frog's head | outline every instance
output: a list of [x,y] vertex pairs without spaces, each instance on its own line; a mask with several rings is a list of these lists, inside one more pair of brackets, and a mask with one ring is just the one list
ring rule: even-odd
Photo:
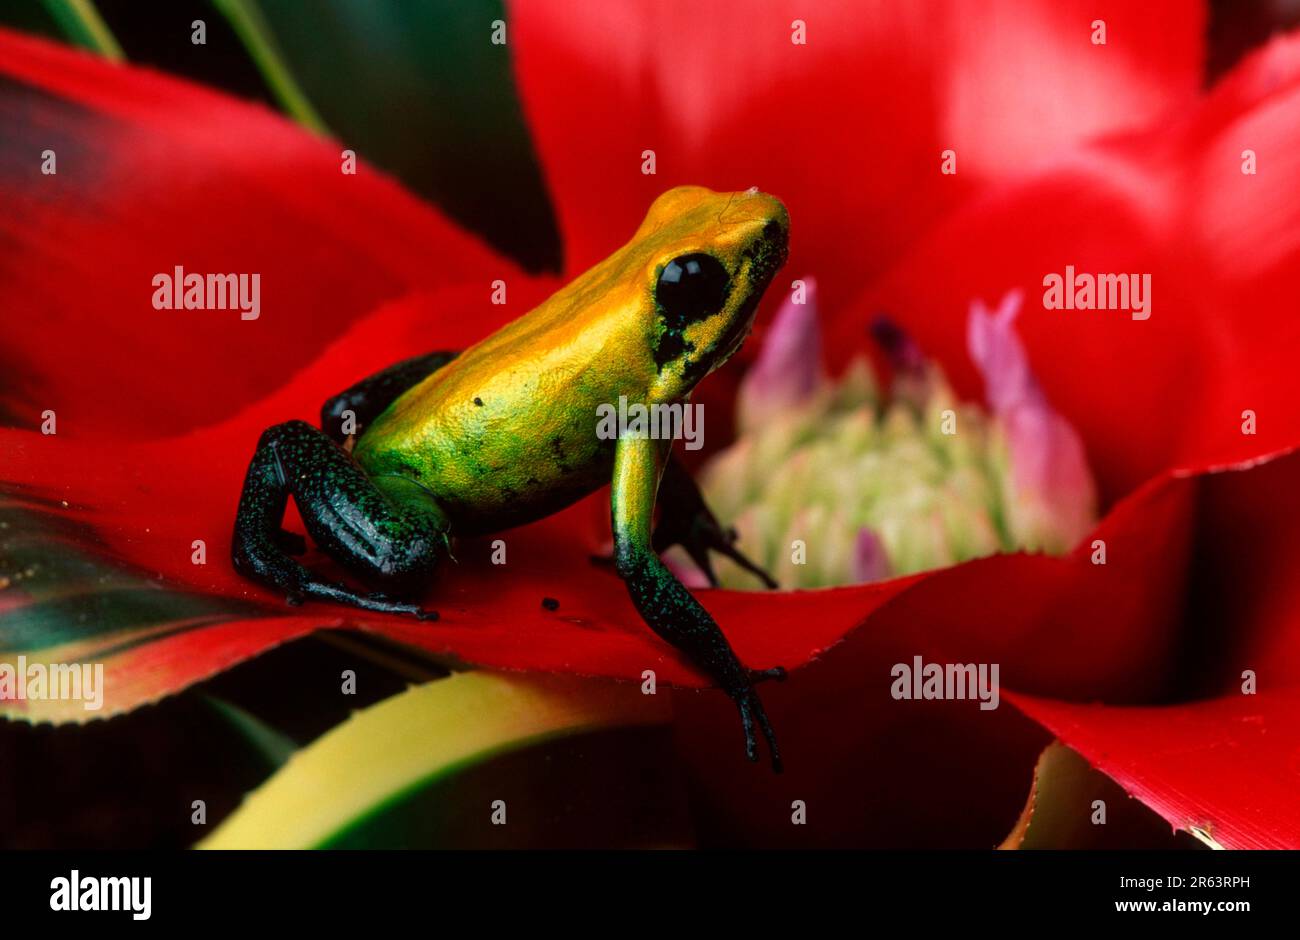
[[686,395],[700,379],[727,361],[751,330],[759,300],[787,257],[789,222],[787,211],[778,199],[755,190],[721,194],[701,187],[677,187],[656,199],[627,251],[632,254],[629,267],[639,272],[643,302],[639,305],[657,374],[655,397],[671,399]]

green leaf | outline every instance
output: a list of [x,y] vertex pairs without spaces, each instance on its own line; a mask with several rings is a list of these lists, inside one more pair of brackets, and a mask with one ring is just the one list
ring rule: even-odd
[[238,732],[243,740],[271,767],[279,767],[288,761],[297,748],[296,743],[290,738],[241,707],[220,697],[205,694],[202,698]]
[[92,50],[113,61],[125,61],[124,53],[111,31],[100,15],[92,0],[44,0],[45,7],[51,18],[57,23],[60,30],[71,42]]
[[328,129],[297,82],[256,0],[213,0],[214,4],[230,23],[232,28],[243,43],[284,111],[305,127],[317,134],[328,134]]
[[[547,757],[545,750],[577,735],[666,723],[667,707],[630,684],[468,671],[418,686],[359,712],[296,754],[198,846],[202,848],[303,848],[409,840],[400,810],[413,808],[424,833],[448,833],[465,824],[469,799],[483,840],[528,828],[529,818],[520,818],[519,799],[507,798],[507,815],[513,801],[516,814],[502,828],[490,825],[491,801],[508,791],[523,794],[533,787],[520,784],[520,774],[537,773],[536,783],[582,754],[586,745],[570,750],[568,758]],[[665,729],[663,747],[633,731],[622,764],[605,759],[590,761],[591,766],[618,769],[624,784],[657,768],[666,780],[651,790],[670,802],[675,800]],[[645,811],[641,816],[676,820],[653,837],[661,844],[681,842],[684,813]],[[447,789],[457,775],[484,771],[491,760],[515,759],[508,774],[489,774],[464,787]],[[596,750],[616,749],[622,738],[614,735],[594,746]],[[441,843],[474,839],[462,833]],[[620,786],[604,786],[603,791],[618,792]],[[612,814],[615,822],[629,813]]]
[[405,0],[399,3],[377,3],[372,0],[259,0],[221,0],[222,7],[254,7],[260,11],[261,36],[272,37],[279,64],[342,144],[437,205],[464,226],[482,234],[493,246],[517,259],[529,270],[560,269],[559,235],[515,89],[509,45],[492,44],[492,22],[507,18],[501,0]]

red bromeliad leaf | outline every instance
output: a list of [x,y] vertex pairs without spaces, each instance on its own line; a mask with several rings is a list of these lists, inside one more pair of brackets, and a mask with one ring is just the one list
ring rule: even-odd
[[[993,847],[1007,834],[1023,804],[1025,782],[1046,736],[1007,705],[983,712],[971,701],[895,701],[890,697],[891,667],[920,655],[926,663],[999,663],[1001,687],[1037,696],[1045,709],[1025,712],[1037,721],[1065,699],[1134,705],[1238,694],[1243,669],[1255,669],[1262,689],[1300,689],[1300,610],[1294,582],[1279,573],[1300,563],[1295,532],[1300,520],[1300,450],[1252,467],[1197,475],[1170,474],[1152,482],[1117,506],[1070,560],[1003,555],[920,576],[873,612],[838,645],[762,694],[769,714],[781,737],[787,772],[780,778],[753,775],[741,756],[718,752],[718,742],[735,735],[734,711],[724,699],[676,694],[677,732],[711,836],[763,845],[808,845],[776,808],[802,798],[810,808],[808,837],[818,844]],[[1237,737],[1236,746],[1256,773],[1247,779],[1226,769],[1215,781],[1213,794],[1228,796],[1252,819],[1294,818],[1294,806],[1280,806],[1276,797],[1295,777],[1295,755],[1257,738]],[[1191,772],[1162,779],[1177,784],[1182,805],[1202,803],[1211,819],[1220,807]],[[1047,721],[1049,728],[1095,763],[1098,752],[1081,744],[1090,727],[1083,711],[1075,735]],[[1107,543],[1106,565],[1091,565],[1088,548],[1095,537]],[[1155,748],[1159,740],[1135,736],[1128,742],[1132,756]],[[1166,761],[1152,754],[1142,768],[1152,780]],[[819,615],[811,612],[783,629],[797,632]],[[1270,845],[1293,847],[1297,844],[1282,828]],[[1118,720],[1104,729],[1118,741],[1125,728]],[[1264,775],[1278,784],[1256,790],[1253,782]],[[1206,727],[1206,743],[1224,726]],[[702,595],[712,609],[714,593]]]
[[[666,682],[697,686],[706,681],[639,621],[617,576],[588,560],[605,537],[586,504],[508,535],[509,577],[488,563],[491,549],[486,539],[463,545],[427,599],[444,615],[435,625],[328,606],[289,609],[279,598],[239,578],[227,562],[231,521],[246,462],[261,429],[280,420],[312,417],[323,394],[400,355],[436,321],[442,328],[433,345],[464,346],[478,329],[466,312],[482,301],[478,287],[423,294],[389,306],[353,329],[281,392],[223,424],[170,440],[119,445],[2,431],[3,483],[16,514],[5,531],[5,555],[14,558],[25,545],[51,545],[54,527],[66,527],[64,545],[94,559],[106,584],[43,569],[8,584],[0,647],[7,654],[109,657],[107,712],[124,710],[176,690],[314,626],[366,628],[418,647],[480,665],[636,679],[651,668]],[[1197,534],[1212,541],[1214,533],[1198,531],[1201,490],[1209,487],[1211,518],[1227,529],[1242,505],[1270,505],[1269,517],[1256,520],[1255,538],[1283,541],[1300,512],[1294,493],[1300,458],[1288,456],[1227,478],[1251,476],[1251,484],[1236,487],[1173,475],[1155,481],[1118,506],[1096,531],[1108,545],[1108,565],[1092,565],[1088,539],[1072,557],[1000,556],[921,576],[854,588],[774,594],[707,591],[703,597],[749,665],[799,667],[867,621],[832,659],[853,665],[859,644],[905,638],[915,652],[940,650],[963,661],[1002,661],[1005,684],[1060,695],[1104,695],[1111,700],[1133,700],[1152,694],[1178,640],[1179,610]],[[122,590],[129,605],[96,609],[97,598]],[[36,702],[27,702],[28,717],[68,718]],[[191,563],[196,538],[207,546],[207,565]],[[1267,635],[1250,620],[1240,638]],[[542,597],[558,598],[559,611],[543,610]],[[1289,638],[1279,648],[1297,659]],[[1257,600],[1262,620],[1269,605]]]
[[[1297,256],[1291,221],[1295,82],[1286,45],[1247,65],[1189,122],[1164,125],[1160,134],[1071,151],[1082,136],[1137,126],[1190,95],[1199,62],[1199,19],[1168,16],[1161,3],[1106,13],[1112,32],[1104,61],[1086,38],[1093,5],[996,6],[990,14],[1007,46],[974,42],[953,16],[937,26],[906,6],[828,6],[807,28],[832,46],[816,68],[790,40],[791,12],[776,4],[726,16],[692,6],[688,29],[663,48],[623,47],[660,30],[604,29],[651,15],[647,6],[548,19],[524,3],[515,12],[521,78],[576,270],[624,240],[653,196],[675,182],[770,189],[789,201],[796,230],[793,276],[815,273],[829,289],[831,348],[853,350],[865,322],[842,304],[851,287],[893,265],[867,299],[892,311],[949,369],[959,366],[966,304],[1062,269],[1151,272],[1158,285],[1152,320],[1024,318],[1031,357],[1055,403],[1083,430],[1113,507],[1094,535],[1106,543],[1107,564],[1092,564],[1092,537],[1068,558],[1007,555],[883,584],[814,592],[701,594],[748,665],[803,667],[765,694],[791,773],[773,780],[716,747],[739,731],[723,696],[678,695],[679,733],[717,827],[739,819],[756,838],[793,838],[772,797],[813,799],[841,835],[881,827],[897,836],[920,815],[996,843],[1023,801],[1023,768],[1010,759],[988,770],[988,747],[1033,761],[1044,733],[1009,709],[980,713],[969,703],[894,703],[888,697],[890,664],[911,660],[1001,663],[1003,686],[1031,694],[1132,704],[1225,693],[1235,672],[1267,663],[1269,688],[1296,684],[1300,666],[1300,597],[1282,574],[1298,560],[1300,455],[1208,472],[1209,458],[1255,456],[1300,440],[1285,399],[1295,327],[1274,319]],[[412,352],[465,346],[541,297],[551,285],[515,277],[510,308],[490,307],[484,286],[508,267],[372,174],[340,175],[337,152],[262,112],[175,82],[0,33],[0,105],[24,150],[60,150],[61,176],[39,176],[39,161],[0,163],[0,196],[17,210],[0,234],[16,247],[0,260],[0,300],[14,312],[3,355],[28,382],[2,403],[23,416],[58,409],[60,436],[0,430],[0,657],[106,663],[106,716],[157,699],[317,626],[372,630],[431,652],[486,666],[638,679],[649,668],[664,682],[700,687],[706,680],[639,622],[616,576],[589,564],[605,496],[509,535],[509,576],[489,566],[487,542],[465,543],[427,599],[444,614],[436,625],[319,605],[296,609],[236,576],[227,562],[230,528],[244,467],[262,427],[293,417],[312,419],[324,396]],[[264,273],[263,318],[251,323],[148,308],[152,275],[176,263],[194,271]],[[1196,802],[1165,794],[1166,819],[1195,807],[1232,839],[1293,843],[1292,815],[1270,831],[1245,825],[1276,808],[1271,787],[1233,816],[1233,781],[1221,777]],[[1100,764],[1118,713],[1046,702],[1041,719]],[[1197,762],[1161,751],[1158,768],[1127,749],[1114,774],[1133,793],[1161,779],[1182,787]],[[1008,814],[975,834],[970,805],[915,798],[981,768],[988,779],[961,797],[996,796]],[[1018,185],[989,190],[1008,142],[1055,161]],[[1290,753],[1257,735],[1231,738],[1256,770],[1289,780]],[[1241,181],[1233,153],[1262,139],[1275,173]],[[4,714],[70,721],[66,703],[3,702]],[[972,172],[952,179],[927,169],[951,146]],[[389,305],[330,343],[361,312],[412,287],[437,288]],[[871,159],[874,172],[829,186],[826,173]],[[1205,368],[1210,379],[1191,408],[1180,377]],[[322,348],[325,353],[269,399],[257,399]],[[1259,409],[1260,434],[1242,437],[1239,411]],[[660,175],[640,177],[638,159],[656,148]],[[194,539],[206,542],[207,565],[192,564]],[[1237,233],[1232,217],[1269,223]],[[1058,87],[1085,90],[1065,107]]]
[[1231,694],[1210,701],[1171,706],[1142,708],[1071,704],[1018,695],[1010,696],[1018,708],[1044,725],[1177,829],[1186,830],[1208,844],[1229,849],[1272,848],[1300,848],[1300,805],[1294,796],[1300,784],[1300,688],[1286,688],[1249,695]]
[[[1300,443],[1300,414],[1294,407],[1294,359],[1300,347],[1300,325],[1292,314],[1300,255],[1300,34],[1277,39],[1227,78],[1188,119],[1158,123],[1143,133],[1070,151],[1007,185],[988,191],[943,221],[844,315],[830,321],[827,346],[843,359],[868,316],[885,309],[946,367],[958,390],[977,395],[979,380],[963,349],[964,323],[971,298],[995,301],[1013,287],[1025,290],[1026,308],[1017,324],[1049,401],[1081,432],[1105,499],[1113,500],[1170,466],[1199,469],[1215,463],[1248,459]],[[1145,273],[1151,276],[1151,318],[1139,322],[1118,311],[1041,310],[1045,274],[1065,274],[1067,264],[1080,273]],[[1242,172],[1244,150],[1254,150],[1264,167],[1253,175]],[[1242,433],[1246,410],[1256,413],[1256,433]]]
[[[0,411],[33,428],[46,408],[57,412],[59,434],[80,437],[127,438],[164,436],[223,419],[276,388],[362,314],[414,288],[475,281],[485,286],[498,277],[514,281],[518,270],[364,165],[353,175],[341,173],[341,145],[318,140],[268,111],[149,71],[112,65],[89,54],[0,30],[0,205],[0,308],[6,313],[0,352]],[[190,274],[260,274],[260,318],[244,322],[237,311],[154,310],[154,276],[180,265]],[[45,150],[55,152],[57,174],[41,172]]]
[[[990,180],[1013,176],[1050,153],[1095,135],[1138,126],[1194,97],[1202,74],[1204,13],[1198,5],[1181,2],[1120,3],[1091,0],[1003,0],[981,4],[977,17],[962,2],[906,3],[834,0],[811,7],[789,0],[696,3],[685,0],[617,3],[527,0],[510,4],[511,42],[524,106],[554,199],[566,248],[566,271],[573,274],[600,259],[639,222],[649,202],[671,184],[694,183],[725,191],[757,186],[784,199],[792,217],[790,277],[815,274],[829,305],[845,304],[927,227]],[[1108,23],[1107,46],[1092,45],[1089,24],[1099,17]],[[960,156],[957,175],[940,174],[941,154],[950,148]],[[642,151],[655,151],[656,175],[641,174]],[[795,20],[805,23],[806,46],[792,42]]]

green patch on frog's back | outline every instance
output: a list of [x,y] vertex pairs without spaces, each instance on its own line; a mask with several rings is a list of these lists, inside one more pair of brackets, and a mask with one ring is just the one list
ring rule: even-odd
[[364,469],[372,475],[396,474],[413,480],[429,493],[451,518],[458,532],[469,535],[527,523],[551,514],[608,483],[612,467],[614,442],[595,438],[594,423],[575,420],[549,433],[524,438],[507,434],[464,434],[453,437],[431,433],[417,445],[385,439],[358,449],[357,456]]

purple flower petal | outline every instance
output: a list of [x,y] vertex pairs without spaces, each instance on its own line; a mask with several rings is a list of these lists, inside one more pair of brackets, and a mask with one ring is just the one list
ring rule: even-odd
[[1005,427],[1010,450],[1013,494],[1009,514],[1017,540],[1026,547],[1058,552],[1068,551],[1090,531],[1096,520],[1095,485],[1089,469],[1081,438],[1067,420],[1049,408],[1023,404],[1013,407],[999,417]]
[[1021,291],[1009,292],[994,311],[989,311],[979,299],[972,302],[968,327],[968,350],[983,377],[988,405],[1006,437],[1011,463],[1011,491],[1008,495],[1008,520],[1017,543],[1026,547],[1062,551],[1071,547],[1090,529],[1095,519],[1096,492],[1081,439],[1073,427],[1050,406],[1029,364],[1028,357],[1014,326],[1022,301]]
[[888,557],[884,545],[874,531],[867,527],[861,527],[858,532],[855,540],[852,567],[852,583],[868,583],[884,580],[889,577],[890,569]]
[[1028,363],[1027,353],[1014,328],[1014,323],[1024,295],[1017,290],[1008,293],[995,311],[989,311],[979,299],[973,301],[968,322],[968,352],[984,378],[987,402],[994,413],[1000,413],[1015,405],[1030,401],[1041,402],[1043,397]]

